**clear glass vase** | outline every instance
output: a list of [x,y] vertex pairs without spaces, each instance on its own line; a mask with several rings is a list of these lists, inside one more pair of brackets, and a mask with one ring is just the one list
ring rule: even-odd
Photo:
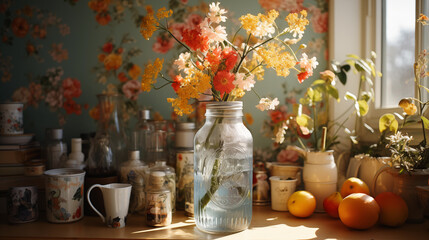
[[207,104],[206,117],[206,122],[195,135],[194,144],[194,212],[196,225],[200,230],[211,233],[234,232],[241,231],[247,229],[250,224],[252,216],[252,182],[253,140],[251,133],[244,125],[242,119],[242,102],[215,102]]
[[124,125],[122,121],[122,96],[114,94],[101,94],[97,95],[99,103],[100,115],[97,125],[97,129],[95,137],[91,140],[91,144],[88,158],[87,169],[88,176],[93,177],[108,177],[117,175],[118,171],[117,171],[122,162],[127,160],[127,154],[126,150],[127,144],[127,140]]

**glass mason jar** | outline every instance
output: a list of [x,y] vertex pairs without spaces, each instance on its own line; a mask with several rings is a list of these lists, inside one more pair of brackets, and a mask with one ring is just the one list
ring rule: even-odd
[[100,112],[100,116],[97,125],[97,129],[95,137],[91,141],[90,151],[88,157],[87,172],[89,177],[108,177],[117,175],[117,171],[122,162],[127,160],[127,154],[126,150],[127,142],[126,134],[122,120],[122,107],[123,103],[122,96],[115,94],[99,94],[98,97]]
[[235,232],[247,229],[250,224],[252,216],[252,182],[253,140],[251,133],[244,125],[242,119],[242,102],[215,102],[207,104],[206,117],[205,123],[196,134],[194,140],[194,209],[196,225],[200,230],[211,233],[230,232]]

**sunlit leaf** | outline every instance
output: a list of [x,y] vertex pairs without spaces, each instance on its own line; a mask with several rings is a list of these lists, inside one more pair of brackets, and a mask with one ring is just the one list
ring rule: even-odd
[[316,88],[318,89],[313,90],[312,96],[312,100],[314,103],[319,102],[323,100],[323,94],[320,88]]
[[298,116],[297,115],[296,120],[297,124],[302,127],[306,127],[311,131],[313,131],[314,127],[314,123],[312,118],[309,116],[305,114],[302,114]]
[[347,91],[345,94],[344,98],[347,99],[355,101],[357,101],[357,99],[355,95]]
[[364,71],[369,74],[371,74],[371,70],[369,66],[362,60],[358,60],[358,62],[357,60],[355,66],[358,71]]
[[373,128],[369,125],[366,123],[362,124],[364,125],[364,127],[372,133],[374,133],[375,132]]
[[354,54],[348,54],[347,57],[353,58],[357,60],[361,60],[362,59],[358,56]]
[[393,114],[401,120],[401,121],[404,120],[404,117],[400,114],[396,112]]
[[323,85],[327,82],[325,80],[319,79],[317,80],[316,80],[310,85],[312,86]]
[[364,116],[368,113],[369,107],[367,101],[362,100],[358,100],[360,101],[357,101],[357,105],[358,115],[360,116]]
[[426,117],[422,116],[421,115],[422,122],[423,120],[424,127],[425,129],[429,129],[429,121]]
[[339,95],[338,91],[334,86],[330,85],[328,85],[327,88],[328,88],[327,91],[329,95],[330,95],[338,101],[339,101]]
[[363,92],[361,98],[361,100],[363,100],[367,102],[371,100],[372,96],[370,92]]
[[394,115],[389,113],[390,114],[384,114],[379,120],[379,130],[381,133],[388,129],[392,132],[396,133],[396,132],[398,128],[398,122],[395,117]]

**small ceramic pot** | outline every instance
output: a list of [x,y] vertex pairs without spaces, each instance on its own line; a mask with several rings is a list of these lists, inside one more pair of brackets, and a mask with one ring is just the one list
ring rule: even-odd
[[38,194],[36,186],[29,186],[27,187],[16,187],[10,188],[8,194],[7,199],[7,203],[8,221],[11,223],[24,223],[36,221],[38,218]]
[[5,135],[15,135],[22,134],[24,133],[23,122],[23,103],[10,102],[8,103],[0,103],[0,134]]
[[297,183],[297,179],[295,178],[286,177],[280,176],[272,176],[269,178],[271,185],[271,208],[276,211],[288,211],[288,208],[287,203],[290,196],[295,191]]
[[46,177],[45,179],[46,204],[47,221],[54,223],[65,223],[77,221],[83,218],[84,186],[84,181],[85,171],[79,169],[63,168],[61,169],[52,169],[44,172]]

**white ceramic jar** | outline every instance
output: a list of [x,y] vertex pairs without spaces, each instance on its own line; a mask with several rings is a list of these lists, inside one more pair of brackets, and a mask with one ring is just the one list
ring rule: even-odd
[[15,135],[22,134],[24,133],[23,120],[23,103],[11,102],[4,102],[0,103],[0,134],[5,135]]
[[337,191],[337,168],[334,160],[333,151],[329,151],[321,152],[308,152],[306,160],[304,164],[303,173],[303,179],[306,191],[308,191],[313,194],[316,199],[316,212],[324,212],[323,205],[323,200],[327,197],[333,193]]

